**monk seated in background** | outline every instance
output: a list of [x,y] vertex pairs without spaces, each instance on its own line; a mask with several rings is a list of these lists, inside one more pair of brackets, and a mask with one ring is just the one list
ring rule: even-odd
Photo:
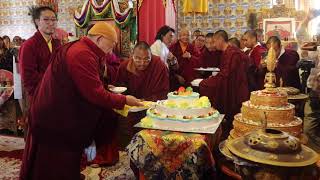
[[172,82],[170,82],[170,89],[173,91],[177,89],[181,86],[188,86],[193,79],[193,72],[192,74],[193,68],[192,57],[194,48],[190,42],[190,38],[191,34],[189,30],[185,29],[182,29],[179,34],[179,38],[178,41],[169,48],[170,51],[177,59],[179,66],[178,70],[175,71],[175,79],[171,78]]
[[201,34],[202,35],[198,35],[194,41],[193,46],[194,44],[193,56],[196,57],[200,57],[204,51],[205,49],[205,36]]
[[153,101],[161,100],[166,98],[169,91],[169,77],[168,70],[165,65],[160,59],[159,57],[153,56],[151,54],[150,46],[145,42],[140,42],[135,45],[133,52],[133,56],[132,59],[122,62],[120,66],[118,71],[117,76],[115,83],[118,86],[124,86],[128,88],[127,93],[144,100]]
[[276,80],[277,86],[283,85],[282,86],[296,87],[294,88],[300,89],[301,87],[300,77],[299,74],[299,70],[296,65],[299,60],[299,55],[296,51],[288,49],[284,49],[281,44],[281,40],[276,36],[273,36],[269,38],[267,42],[267,47],[269,51],[272,45],[276,53],[277,61],[276,67],[275,70],[277,81]]
[[[132,57],[130,60],[124,61],[120,65],[115,83],[115,85],[120,86],[124,86],[128,88],[127,93],[148,101],[155,101],[165,99],[167,98],[167,94],[169,91],[169,76],[168,69],[158,56],[151,56],[151,51],[149,45],[144,42],[138,42],[134,48]],[[133,129],[133,126],[137,123],[146,115],[144,110],[143,112],[129,113],[125,120],[120,120],[120,127],[121,131],[120,134],[121,146],[122,148],[128,145],[129,142],[137,130]]]
[[205,68],[212,67],[219,67],[220,63],[220,60],[222,52],[217,50],[214,45],[214,34],[212,33],[208,33],[205,38],[205,47],[202,54],[197,61],[196,64],[197,67],[201,67]]
[[220,72],[216,76],[212,76],[202,81],[199,86],[200,90],[200,94],[203,96],[208,96],[211,102],[217,109],[220,113],[225,114],[226,122],[223,126],[224,130],[224,134],[228,134],[231,129],[232,125],[232,121],[235,114],[239,113],[242,103],[243,102],[249,99],[248,85],[247,80],[247,75],[245,72],[245,66],[241,57],[241,52],[238,48],[228,45],[228,37],[227,33],[223,30],[218,30],[214,35],[214,47],[218,50],[222,51],[220,66]]

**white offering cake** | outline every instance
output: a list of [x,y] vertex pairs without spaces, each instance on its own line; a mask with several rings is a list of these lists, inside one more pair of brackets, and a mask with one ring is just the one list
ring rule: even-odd
[[179,128],[183,127],[184,130],[191,130],[197,128],[204,128],[209,127],[217,123],[217,119],[220,115],[218,111],[211,107],[211,104],[207,96],[199,97],[198,93],[192,91],[192,88],[188,87],[187,89],[181,88],[177,91],[168,93],[168,99],[166,100],[158,101],[154,107],[147,110],[147,116],[141,120],[141,124],[145,127],[164,127]]

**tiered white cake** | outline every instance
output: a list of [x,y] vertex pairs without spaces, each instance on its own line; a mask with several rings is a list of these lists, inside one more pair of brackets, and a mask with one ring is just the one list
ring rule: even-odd
[[184,128],[182,129],[186,131],[191,131],[195,129],[204,128],[209,128],[217,125],[219,117],[221,116],[218,111],[211,107],[211,104],[207,96],[199,97],[199,93],[193,92],[191,88],[183,89],[185,88],[179,88],[179,90],[168,94],[168,99],[166,100],[158,101],[154,107],[147,110],[147,116],[141,120],[141,124],[145,127],[170,127],[171,130]]

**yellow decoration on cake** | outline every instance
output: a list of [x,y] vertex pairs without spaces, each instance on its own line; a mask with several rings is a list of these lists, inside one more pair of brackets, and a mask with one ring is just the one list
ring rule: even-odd
[[198,108],[211,107],[211,104],[209,99],[207,98],[209,97],[203,96],[201,97],[197,100],[194,102],[194,106]]
[[153,125],[153,120],[150,118],[146,116],[146,117],[141,120],[141,125],[145,127],[152,127]]
[[276,84],[276,77],[274,72],[273,72],[276,66],[276,53],[273,47],[273,43],[272,42],[271,47],[268,52],[267,59],[266,57],[267,68],[269,72],[265,74],[265,83],[264,87],[268,90],[270,91],[271,89],[276,87],[275,82]]
[[267,59],[267,68],[269,72],[273,72],[276,66],[276,53],[273,47],[273,43],[272,43],[270,48],[268,52]]

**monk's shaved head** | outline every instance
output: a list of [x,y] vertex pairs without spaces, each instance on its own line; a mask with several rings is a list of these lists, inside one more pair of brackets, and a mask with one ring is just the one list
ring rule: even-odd
[[219,31],[215,32],[214,37],[214,45],[217,50],[224,51],[227,49],[228,45],[228,35],[226,31],[222,30],[217,30]]
[[231,38],[228,40],[229,45],[231,45],[235,47],[240,48],[240,41],[235,37]]
[[248,48],[253,48],[257,43],[257,34],[255,30],[250,30],[246,31],[243,37],[243,41],[245,46]]
[[221,38],[226,42],[228,42],[228,35],[226,31],[222,30],[217,30],[219,31],[216,31],[214,35],[216,39],[217,38]]
[[151,52],[151,50],[149,44],[144,41],[139,41],[135,46],[133,50],[138,49],[143,49]]
[[150,47],[147,42],[141,41],[140,40],[135,46],[133,50],[133,63],[135,67],[138,71],[144,71],[148,66],[151,60],[151,52]]
[[244,35],[249,37],[257,39],[257,32],[254,30],[249,30],[247,31],[246,31]]
[[180,31],[179,35],[183,34],[190,35],[191,35],[191,32],[186,28],[182,28]]
[[216,50],[214,42],[214,33],[207,33],[205,37],[205,46],[207,49],[207,50],[211,52]]
[[180,30],[179,35],[179,41],[185,44],[189,43],[190,42],[191,34],[191,33],[188,29],[184,28]]
[[214,33],[207,33],[205,37],[208,38],[213,38],[214,37]]
[[268,45],[266,46],[270,45],[270,47],[272,43],[274,46],[281,47],[281,40],[276,36],[271,36],[268,40],[266,44]]

